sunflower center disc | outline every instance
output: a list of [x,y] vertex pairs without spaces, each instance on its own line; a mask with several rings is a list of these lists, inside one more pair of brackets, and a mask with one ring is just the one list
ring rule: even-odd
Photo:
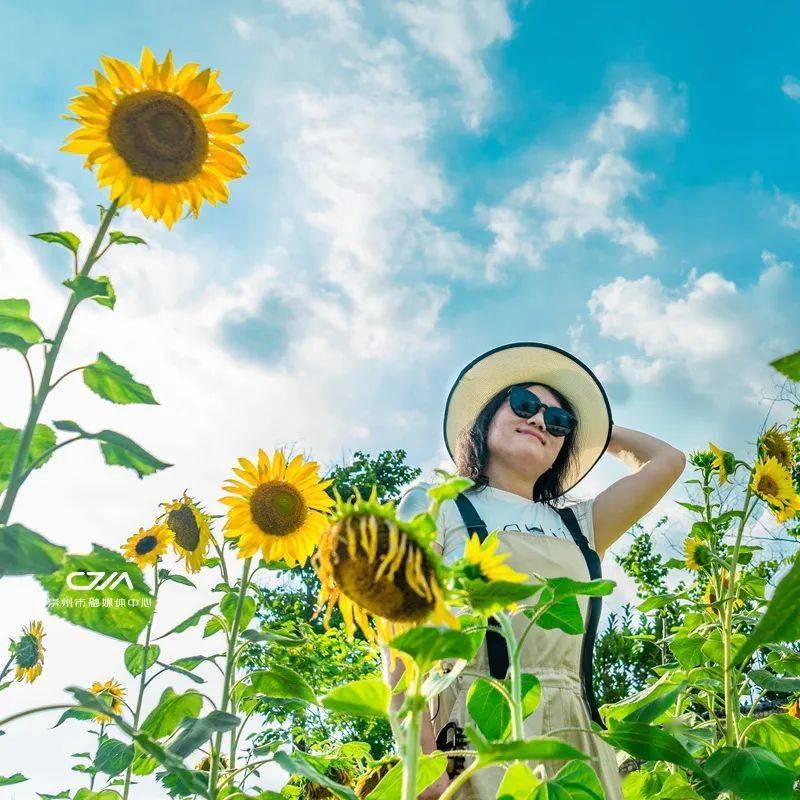
[[153,550],[157,543],[157,538],[152,535],[148,535],[141,538],[135,545],[135,551],[137,555],[145,555]]
[[[412,540],[407,541],[404,559],[390,580],[385,571],[377,582],[372,578],[389,550],[390,537],[388,525],[382,520],[378,520],[377,551],[375,562],[370,562],[368,553],[361,547],[358,519],[350,516],[340,527],[336,549],[337,558],[334,567],[334,579],[346,596],[370,613],[395,622],[414,622],[424,620],[433,609],[434,601],[421,596],[408,584],[405,573],[406,564],[409,559],[415,558],[418,547]],[[356,558],[350,557],[348,545],[347,528],[352,524],[356,542]],[[423,575],[430,586],[431,570],[423,555],[422,564]]]
[[36,665],[38,656],[38,645],[34,636],[30,634],[26,634],[18,641],[14,654],[17,666],[27,669],[34,667]]
[[177,183],[187,181],[198,174],[208,155],[208,135],[202,118],[194,106],[178,95],[161,91],[149,90],[123,97],[112,112],[109,124],[109,138],[114,147],[127,164],[133,174],[166,183]]
[[760,493],[773,496],[777,495],[778,487],[775,481],[770,476],[762,476],[759,482],[759,487]]
[[183,504],[180,508],[170,511],[167,517],[167,523],[169,527],[175,534],[175,540],[179,546],[185,550],[192,552],[197,548],[200,538],[200,531],[194,515],[191,509]]
[[303,523],[307,516],[308,510],[304,497],[295,487],[288,483],[281,481],[271,481],[259,485],[254,491],[250,500],[250,507],[253,520],[265,533],[278,536],[285,536],[297,530]]

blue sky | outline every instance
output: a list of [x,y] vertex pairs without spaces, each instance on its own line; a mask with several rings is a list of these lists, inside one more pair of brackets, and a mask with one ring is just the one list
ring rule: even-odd
[[[404,448],[424,470],[447,464],[440,431],[444,398],[459,369],[481,351],[514,340],[543,340],[569,349],[593,367],[607,386],[616,422],[657,435],[688,451],[712,441],[743,453],[779,390],[767,361],[797,348],[800,218],[800,67],[795,36],[800,14],[791,3],[772,3],[767,13],[745,3],[580,3],[431,0],[363,2],[352,0],[111,4],[1,3],[0,77],[0,296],[29,296],[36,320],[55,323],[64,304],[63,258],[26,234],[51,227],[70,228],[88,240],[102,196],[80,158],[57,151],[72,124],[59,117],[105,53],[138,63],[142,45],[220,69],[220,84],[237,92],[229,108],[251,124],[244,147],[250,174],[231,186],[231,201],[167,230],[125,211],[118,226],[147,239],[151,247],[112,252],[103,265],[120,295],[116,311],[83,307],[68,338],[63,364],[88,363],[101,348],[154,388],[160,407],[114,409],[67,380],[48,414],[121,429],[176,466],[143,482],[103,467],[93,449],[70,449],[31,480],[16,509],[21,521],[77,550],[96,540],[114,547],[141,524],[160,501],[189,487],[212,504],[234,458],[283,445],[305,450],[327,465],[356,449]],[[2,423],[19,425],[25,409],[24,374],[11,355],[0,354],[0,367],[20,389],[2,397]],[[22,617],[10,621],[9,634],[44,602],[37,588],[17,582],[12,589]],[[580,489],[591,495],[625,471],[605,458]],[[83,677],[78,663],[42,679],[42,695]],[[93,641],[92,662],[118,669],[116,644]],[[52,644],[69,643],[72,630],[51,620]]]

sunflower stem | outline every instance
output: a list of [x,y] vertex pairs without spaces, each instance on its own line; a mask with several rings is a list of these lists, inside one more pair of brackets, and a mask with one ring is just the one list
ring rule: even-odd
[[496,616],[506,640],[509,654],[509,667],[511,675],[511,686],[512,738],[516,740],[524,739],[523,726],[520,651],[513,629],[510,616],[505,611],[499,611]]
[[[50,390],[50,382],[62,344],[74,312],[81,301],[77,293],[71,292],[65,311],[51,345],[46,351],[43,370],[39,386],[31,403],[27,419],[23,429],[8,479],[5,493],[0,510],[0,526],[7,525],[21,483],[36,425]],[[114,200],[103,217],[96,236],[78,276],[86,276],[98,259],[97,254],[101,244],[116,213],[119,200]]]
[[13,662],[15,658],[15,654],[13,652],[0,673],[0,681],[1,683],[10,669]]
[[[158,558],[154,565],[153,612],[146,628],[144,648],[143,667],[140,677],[139,690],[137,698],[136,705],[133,715],[133,730],[138,733],[138,729],[144,695],[147,684],[146,678],[147,674],[147,663],[153,623],[155,615],[158,593],[160,585],[158,567]],[[123,794],[123,800],[128,800],[132,775],[132,768],[133,764],[131,763],[126,770]]]
[[411,692],[405,699],[409,704],[409,715],[403,738],[402,747],[404,768],[402,779],[401,800],[416,800],[417,795],[416,788],[417,771],[420,749],[421,725],[421,715],[425,708],[425,703],[421,688],[423,675],[419,666],[414,662]]
[[[235,649],[245,599],[249,584],[248,580],[252,558],[246,558],[244,562],[236,606],[229,636],[225,672],[223,680],[223,691],[219,711],[227,712],[236,660]],[[217,779],[219,774],[222,733],[218,732],[216,736],[212,754],[209,775],[209,797],[213,800],[217,797]],[[235,741],[234,730],[231,734],[231,747],[229,769],[235,769]]]

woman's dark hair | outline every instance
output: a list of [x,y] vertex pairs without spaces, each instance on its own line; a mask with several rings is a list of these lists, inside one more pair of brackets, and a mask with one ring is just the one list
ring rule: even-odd
[[[480,488],[488,485],[488,477],[485,473],[489,455],[488,442],[488,430],[493,417],[506,399],[508,391],[515,386],[526,387],[533,385],[544,386],[550,390],[564,409],[574,414],[574,409],[562,394],[549,385],[532,381],[508,386],[495,394],[480,411],[470,429],[464,430],[458,438],[455,449],[455,461],[458,473],[473,480],[476,487]],[[551,502],[562,494],[564,478],[575,457],[574,443],[577,428],[566,436],[564,443],[552,467],[544,472],[535,483],[532,493],[532,501]]]

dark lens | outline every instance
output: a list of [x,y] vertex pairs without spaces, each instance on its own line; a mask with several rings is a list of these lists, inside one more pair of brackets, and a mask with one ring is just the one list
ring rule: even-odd
[[553,435],[558,436],[565,436],[573,430],[577,421],[573,415],[563,409],[553,407],[549,407],[544,413],[546,429]]
[[541,402],[535,394],[524,388],[516,387],[510,391],[509,401],[512,411],[518,416],[524,418],[528,418],[535,415],[539,410],[541,406]]

